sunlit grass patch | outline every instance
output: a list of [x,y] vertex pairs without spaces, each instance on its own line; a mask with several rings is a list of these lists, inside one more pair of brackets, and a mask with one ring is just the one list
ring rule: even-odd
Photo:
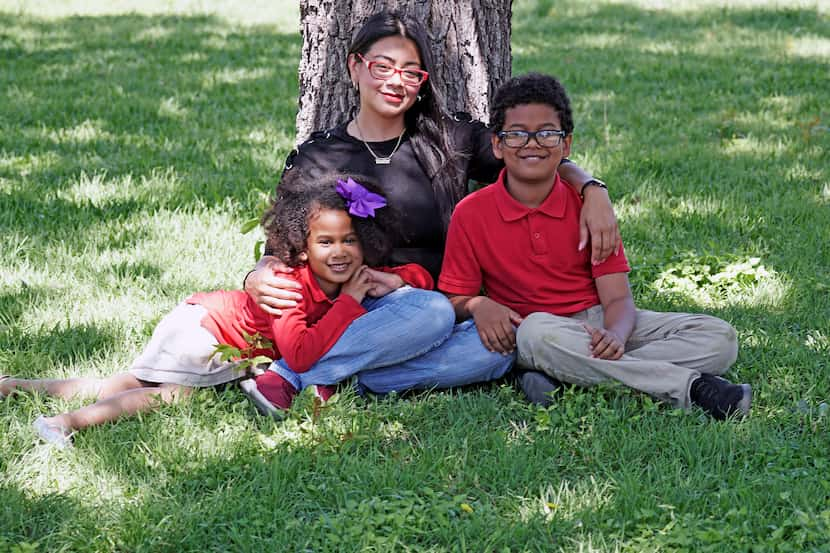
[[221,84],[233,84],[248,80],[255,80],[270,77],[273,73],[273,69],[264,67],[258,67],[250,69],[236,69],[232,70],[227,68],[211,73],[205,75],[202,81],[204,88],[208,89]]
[[[611,3],[618,4],[635,5],[646,9],[661,10],[683,13],[726,8],[721,0],[688,0],[680,3],[670,0],[636,0],[623,2],[612,0]],[[725,10],[737,10],[755,8],[774,10],[785,6],[791,9],[815,9],[820,13],[829,9],[820,2],[812,0],[793,0],[783,3],[779,0],[731,0]]]
[[806,100],[804,96],[790,93],[786,94],[779,93],[760,99],[760,105],[774,114],[778,113],[782,121],[788,121],[792,123],[791,119],[795,115],[801,112],[804,108]]
[[[783,57],[779,51],[784,49],[786,41],[786,36],[776,30],[758,29],[751,26],[734,24],[726,20],[720,29],[704,28],[698,28],[689,44],[688,53],[721,57],[725,58],[730,55],[745,55],[752,54],[758,57],[758,61],[767,57],[774,59]],[[781,48],[768,48],[773,44],[777,44]]]
[[732,107],[712,117],[712,125],[717,127],[720,135],[725,139],[744,138],[751,134],[756,141],[768,142],[773,144],[791,140],[799,135],[799,127],[793,120],[793,114],[798,111],[796,105],[800,102],[798,97],[789,97],[785,99],[778,97],[761,99],[760,106],[753,106],[752,110],[737,111]]
[[805,341],[805,346],[814,351],[827,354],[830,353],[830,337],[827,333],[830,329],[830,327],[826,329],[815,329],[808,332]]
[[86,204],[102,207],[126,200],[132,195],[145,189],[149,183],[153,183],[155,193],[168,189],[176,183],[175,171],[169,167],[166,171],[158,171],[151,175],[134,180],[133,175],[129,174],[111,178],[104,172],[89,175],[83,172],[75,178],[66,183],[66,186],[57,192],[57,197],[65,199],[79,206]]
[[[77,39],[68,29],[58,26],[43,26],[34,24],[30,21],[21,21],[20,24],[4,28],[2,38],[8,47],[19,48],[28,53],[36,51],[41,52],[47,52],[66,49],[70,50],[77,46]],[[0,14],[5,12],[4,6],[0,3]]]
[[49,132],[49,138],[56,143],[83,143],[98,139],[111,139],[112,135],[102,128],[101,121],[91,121],[88,119],[73,127],[55,130]]
[[150,0],[139,2],[128,0],[114,0],[106,3],[81,0],[59,0],[47,3],[18,0],[0,0],[0,11],[50,18],[63,18],[71,16],[108,16],[135,13],[147,16],[154,16],[175,14],[184,16],[208,13],[227,20],[232,23],[246,25],[272,25],[284,32],[298,33],[299,7],[297,2],[292,0],[256,0],[240,5],[233,2],[210,0]]
[[555,524],[559,521],[565,521],[582,526],[582,521],[578,519],[586,511],[599,511],[612,504],[614,496],[614,486],[606,481],[599,481],[594,475],[583,480],[575,481],[562,480],[555,484],[547,484],[541,487],[537,495],[524,501],[520,511],[521,519],[525,521],[537,517],[542,517],[546,523]]
[[159,116],[164,117],[169,117],[178,119],[186,117],[188,113],[188,110],[182,106],[176,97],[169,97],[161,100],[158,111]]
[[82,451],[71,449],[59,452],[47,444],[38,443],[32,432],[33,443],[37,444],[9,467],[9,474],[13,475],[9,482],[35,496],[57,493],[73,495],[88,506],[101,508],[112,500],[123,500],[124,488],[116,474],[101,474]]
[[787,41],[787,50],[792,56],[808,58],[813,58],[824,61],[830,60],[830,39],[818,36],[803,36]]
[[35,97],[35,91],[21,86],[17,84],[10,84],[6,89],[5,93],[9,102],[23,102],[33,100]]
[[[45,171],[53,167],[59,162],[61,158],[56,152],[48,151],[36,153],[27,153],[18,155],[5,151],[0,154],[0,170],[9,174],[13,173],[16,177],[26,177],[36,171]],[[16,184],[20,182],[20,178],[12,179],[4,178],[4,183],[10,190],[12,182]]]
[[653,285],[660,293],[679,294],[703,306],[743,304],[753,306],[762,306],[774,309],[778,307],[789,291],[789,287],[776,272],[765,267],[759,258],[752,258],[731,262],[713,257],[686,257],[680,262],[667,265]]
[[134,42],[153,41],[170,38],[174,34],[175,30],[172,26],[154,25],[156,26],[150,26],[142,29],[133,36]]
[[641,46],[641,50],[644,52],[656,54],[662,54],[677,55],[682,53],[682,51],[678,44],[667,41],[655,41],[650,43],[646,43]]
[[729,155],[752,154],[756,156],[774,157],[778,157],[786,151],[788,144],[779,138],[774,138],[771,140],[765,137],[747,136],[743,137],[734,137],[725,141],[724,146],[724,152]]
[[621,45],[626,41],[626,34],[618,33],[603,32],[584,36],[577,42],[577,46],[605,49],[612,49]]

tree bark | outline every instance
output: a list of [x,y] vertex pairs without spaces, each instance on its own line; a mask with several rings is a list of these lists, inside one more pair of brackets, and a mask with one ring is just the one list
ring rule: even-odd
[[510,76],[512,60],[510,46],[512,0],[301,0],[300,7],[303,42],[299,72],[299,108],[296,122],[298,143],[304,141],[311,132],[332,127],[348,119],[358,100],[348,78],[346,55],[353,36],[368,17],[384,8],[411,14],[419,21],[425,22],[434,62],[430,78],[446,98],[448,112],[464,111],[481,120],[487,121],[489,100],[496,88]]

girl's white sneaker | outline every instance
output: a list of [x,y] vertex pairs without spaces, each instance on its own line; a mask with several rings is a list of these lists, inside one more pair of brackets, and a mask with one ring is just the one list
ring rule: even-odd
[[60,449],[64,449],[72,447],[71,434],[67,429],[59,425],[47,423],[44,416],[40,415],[33,423],[33,427],[37,434],[44,442]]

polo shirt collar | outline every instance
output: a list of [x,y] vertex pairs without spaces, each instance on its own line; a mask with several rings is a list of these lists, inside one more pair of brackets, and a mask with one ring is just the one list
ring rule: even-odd
[[311,298],[314,303],[320,303],[327,302],[331,303],[331,301],[321,287],[315,276],[313,274],[308,265],[306,265],[299,269],[301,282],[311,293]]
[[556,173],[555,181],[550,193],[538,208],[530,208],[522,204],[510,195],[505,184],[506,174],[506,169],[502,169],[497,181],[493,186],[497,187],[496,193],[497,197],[496,205],[502,218],[507,222],[516,221],[533,212],[540,212],[555,218],[564,218],[567,202],[567,191],[564,183]]

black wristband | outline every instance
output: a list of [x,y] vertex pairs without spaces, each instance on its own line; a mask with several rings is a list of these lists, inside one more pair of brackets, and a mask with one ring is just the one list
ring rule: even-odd
[[564,157],[560,160],[559,166],[560,165],[570,164],[574,163],[573,161],[568,158]]
[[580,192],[580,197],[584,198],[584,194],[585,190],[588,186],[596,186],[603,189],[607,190],[608,188],[606,184],[602,181],[595,178],[591,178],[582,185]]
[[242,290],[245,291],[245,287],[247,280],[248,277],[258,269],[255,268],[248,272],[243,279],[242,286]]

